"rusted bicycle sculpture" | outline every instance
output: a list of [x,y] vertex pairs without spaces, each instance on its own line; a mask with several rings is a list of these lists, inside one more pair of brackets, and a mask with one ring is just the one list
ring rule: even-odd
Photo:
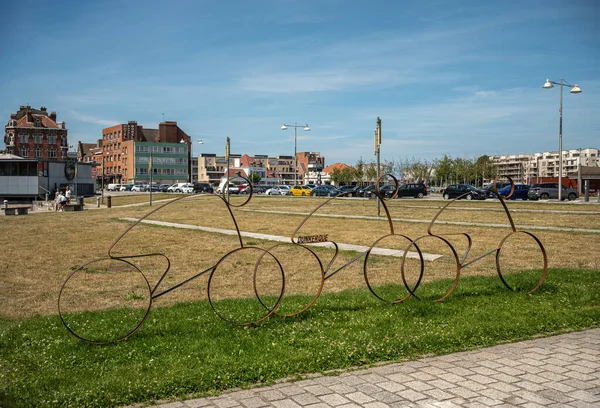
[[[328,238],[328,234],[301,235],[300,230],[315,213],[333,200],[344,197],[346,192],[327,199],[314,208],[300,223],[291,235],[290,243],[273,245],[266,249],[250,245],[244,245],[232,208],[245,206],[253,197],[253,189],[242,203],[234,204],[225,195],[199,194],[177,198],[151,211],[129,226],[109,247],[108,257],[96,259],[81,266],[71,272],[61,287],[58,299],[59,316],[69,332],[79,339],[92,344],[114,343],[128,339],[140,329],[148,317],[154,300],[202,276],[209,274],[207,289],[208,300],[215,314],[225,321],[240,326],[260,323],[274,314],[281,316],[293,316],[304,312],[314,304],[320,295],[326,281],[364,257],[362,270],[367,287],[376,298],[391,304],[401,303],[414,295],[424,278],[425,263],[419,242],[427,238],[438,240],[448,247],[456,269],[452,286],[444,295],[435,301],[440,302],[449,296],[457,286],[461,270],[487,256],[495,254],[497,273],[503,284],[509,289],[514,290],[503,277],[500,256],[505,242],[516,234],[523,234],[533,239],[540,250],[543,258],[543,269],[541,278],[528,293],[536,291],[544,282],[547,272],[547,255],[541,241],[530,232],[517,230],[502,197],[498,195],[499,200],[508,218],[512,231],[501,240],[497,247],[472,260],[466,261],[472,246],[472,240],[468,233],[437,235],[432,232],[435,222],[445,209],[463,196],[448,202],[433,218],[427,229],[427,234],[414,239],[402,234],[395,233],[394,226],[385,198],[379,191],[380,182],[385,178],[391,179],[397,188],[389,200],[397,197],[399,184],[394,175],[382,175],[376,185],[375,191],[384,209],[388,223],[389,231],[374,242],[366,250],[342,265],[333,268],[340,251],[338,244]],[[164,290],[159,289],[171,268],[171,262],[165,254],[159,252],[119,256],[113,254],[113,249],[133,228],[161,209],[185,199],[205,196],[215,197],[222,201],[236,229],[239,246],[223,255],[215,264]],[[101,286],[107,281],[102,273],[116,274],[123,272],[129,280],[132,274],[138,277],[138,289],[143,291],[145,295],[131,292],[129,297],[140,301],[131,323],[118,334],[102,340],[99,332],[94,338],[84,333],[88,323],[85,316],[79,312],[80,321],[73,323],[63,309],[65,304],[69,304],[69,299],[65,292],[71,281],[82,276],[85,284],[90,279],[92,285]],[[230,259],[250,251],[257,257],[252,267],[252,289],[254,295],[264,310],[256,317],[246,320],[231,318],[220,311],[215,304],[217,300],[213,290],[218,272]],[[286,285],[286,271],[275,254],[281,248],[291,245],[295,248],[305,252],[315,263],[319,280],[314,295],[304,304],[295,310],[282,312],[278,311],[284,297]],[[407,242],[401,261],[401,281],[408,293],[404,296],[391,298],[379,291],[370,274],[369,261],[382,241],[389,238],[402,239]],[[153,287],[140,268],[133,261],[156,256],[166,262],[166,268]],[[261,293],[260,272],[269,264],[275,290],[267,295]],[[409,284],[405,272],[406,261],[409,256],[418,260],[419,273],[415,284]],[[325,267],[314,248],[315,244],[332,246],[335,252]],[[467,247],[461,257],[448,239],[448,235],[460,235],[466,239]],[[510,179],[512,188],[508,198],[514,192],[514,185]],[[117,279],[111,279],[116,285],[121,284]]]

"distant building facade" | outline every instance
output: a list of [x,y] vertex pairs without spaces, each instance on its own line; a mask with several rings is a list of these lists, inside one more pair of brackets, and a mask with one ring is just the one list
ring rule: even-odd
[[[492,156],[490,158],[495,165],[497,170],[497,177],[502,178],[511,177],[515,183],[535,183],[537,178],[558,177],[559,173],[559,155],[558,151],[529,154]],[[599,149],[594,148],[562,150],[562,177],[567,177],[568,174],[577,173],[578,166],[600,167]]]
[[19,111],[11,115],[9,120],[5,126],[5,132],[4,141],[6,145],[7,153],[24,158],[38,159],[67,160],[67,152],[69,148],[66,124],[65,122],[57,122],[57,117],[56,112],[48,113],[46,107],[42,106],[39,110],[28,106],[20,106]]
[[110,183],[126,184],[148,182],[150,178],[149,171],[149,162],[150,152],[153,156],[153,181],[167,183],[179,181],[189,181],[192,169],[190,152],[191,138],[181,129],[177,126],[177,122],[169,121],[159,123],[158,129],[145,128],[134,121],[130,121],[126,124],[121,124],[106,128],[102,130],[101,150],[94,152],[95,161],[100,167],[99,177],[103,178],[105,184]]
[[[261,184],[284,184],[293,185],[295,176],[294,166],[295,162],[293,156],[278,156],[238,154],[230,154],[229,159],[230,176],[239,172],[247,177],[257,174]],[[225,155],[219,156],[213,153],[203,153],[198,156],[198,181],[211,183],[216,186],[227,173],[227,159]],[[297,154],[298,160],[298,184],[308,183],[309,174],[314,171],[322,170],[324,166],[324,158],[319,153],[309,152],[302,152]]]

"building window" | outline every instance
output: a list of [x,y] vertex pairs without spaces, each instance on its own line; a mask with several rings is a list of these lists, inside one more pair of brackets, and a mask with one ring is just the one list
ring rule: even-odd
[[48,151],[48,157],[51,158],[55,158],[57,157],[57,153],[56,149],[52,148],[51,147]]
[[34,138],[34,143],[37,144],[42,144],[43,138],[43,136],[38,134],[37,134],[33,136]]
[[20,155],[23,157],[28,157],[29,155],[29,148],[26,146],[21,146],[20,151]]
[[35,147],[35,157],[42,157],[42,148],[40,147]]
[[41,127],[41,123],[39,119],[36,119],[35,122],[35,127],[39,127],[37,128]]
[[55,136],[47,136],[48,144],[55,145],[57,141],[57,137]]
[[25,144],[29,142],[29,135],[25,134],[20,134],[19,136],[19,140],[20,144]]

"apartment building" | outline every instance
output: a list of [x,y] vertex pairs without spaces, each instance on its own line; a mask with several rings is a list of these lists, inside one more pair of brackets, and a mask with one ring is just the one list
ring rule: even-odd
[[[298,171],[296,176],[294,156],[279,155],[281,156],[229,154],[229,160],[230,175],[238,171],[242,174],[249,176],[254,173],[259,175],[261,179],[261,184],[284,184],[293,185],[297,179],[298,184],[308,183],[309,174],[315,173],[324,167],[324,159],[318,152],[301,152],[297,154],[298,160]],[[227,157],[209,153],[203,153],[198,158],[198,180],[202,182],[208,182],[212,184],[218,184],[227,171]]]
[[145,128],[134,121],[130,121],[126,124],[121,124],[106,128],[102,130],[101,151],[94,151],[94,160],[100,167],[100,177],[104,178],[104,183],[117,183],[124,184],[149,181],[149,175],[148,171],[150,152],[157,159],[153,162],[158,166],[153,168],[153,181],[163,181],[167,183],[173,181],[189,181],[191,172],[191,159],[190,155],[191,139],[186,133],[177,126],[177,122],[169,121],[159,123],[158,129]]
[[[498,178],[510,176],[515,182],[522,183],[534,183],[536,178],[545,177],[558,177],[559,173],[559,155],[558,151],[529,154],[492,156],[491,159],[495,164],[498,170]],[[581,148],[581,149],[562,150],[562,176],[565,177],[569,174],[576,173],[579,165],[584,166],[600,167],[600,163],[599,150],[595,148]]]

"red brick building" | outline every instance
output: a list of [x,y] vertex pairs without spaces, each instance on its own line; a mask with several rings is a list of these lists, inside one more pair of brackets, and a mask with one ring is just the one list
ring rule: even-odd
[[[121,124],[106,128],[102,130],[101,150],[92,152],[96,162],[100,167],[100,173],[98,177],[104,176],[109,182],[122,183],[127,183],[132,175],[132,170],[136,167],[133,161],[134,155],[134,142],[150,142],[173,143],[179,143],[183,140],[190,148],[191,139],[184,131],[180,129],[175,121],[168,121],[159,123],[159,129],[149,129],[137,124],[137,121],[130,121],[126,124]],[[188,174],[191,174],[191,159],[188,152]]]
[[18,112],[11,115],[10,119],[5,126],[5,133],[4,140],[8,153],[25,158],[32,158],[58,160],[66,160],[69,146],[67,135],[68,131],[65,122],[57,122],[56,112],[47,113],[46,107],[42,106],[39,110],[26,106],[21,106]]

